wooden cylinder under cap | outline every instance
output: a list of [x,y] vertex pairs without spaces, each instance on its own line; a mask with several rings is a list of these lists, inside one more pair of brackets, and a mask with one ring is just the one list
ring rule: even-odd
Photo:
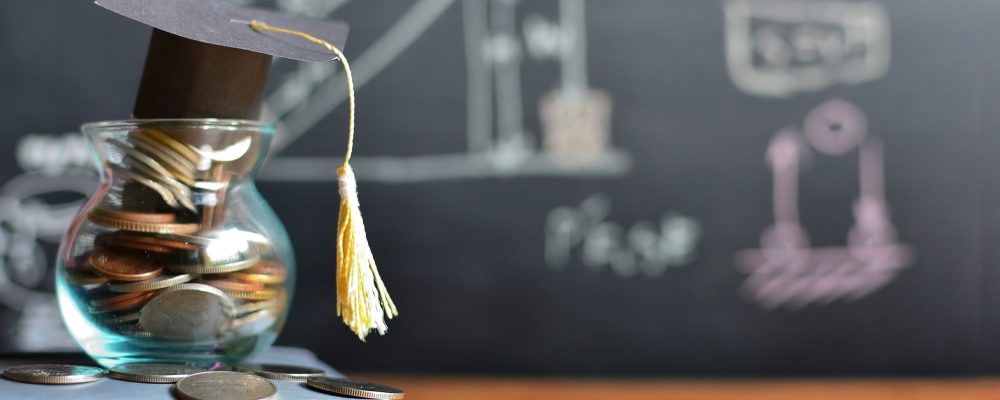
[[200,118],[245,119],[255,120],[259,118],[265,86],[271,63],[271,55],[210,44],[184,38],[155,28],[152,35],[145,65],[133,113],[135,118]]

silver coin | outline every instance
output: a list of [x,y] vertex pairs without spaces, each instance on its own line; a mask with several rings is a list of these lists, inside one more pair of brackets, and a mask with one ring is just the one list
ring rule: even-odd
[[52,384],[73,384],[91,382],[95,381],[103,377],[105,371],[101,368],[86,366],[55,364],[37,364],[33,365],[16,366],[5,369],[3,375],[8,379],[29,383]]
[[173,192],[154,180],[126,169],[113,164],[108,164],[115,173],[121,175],[126,178],[139,183],[154,191],[159,194],[166,204],[174,208],[179,207],[179,204]]
[[174,364],[146,363],[134,363],[132,364],[123,364],[112,367],[109,371],[109,377],[116,379],[144,383],[173,383],[193,374],[208,371],[203,368]]
[[250,302],[239,305],[234,309],[233,314],[235,316],[243,316],[251,313],[276,307],[282,299],[280,297],[284,295],[283,291],[279,296],[268,300]]
[[318,376],[324,376],[325,372],[320,369],[290,365],[274,364],[246,364],[233,367],[234,371],[250,373],[267,379],[290,380],[306,381],[309,377]]
[[390,386],[344,378],[322,376],[318,377],[309,377],[307,380],[307,385],[313,388],[323,391],[338,394],[369,399],[388,400],[392,400],[403,399],[405,394],[401,389],[395,388]]
[[242,238],[224,237],[213,241],[200,250],[200,263],[173,265],[167,267],[172,271],[182,273],[205,274],[214,274],[234,272],[249,268],[258,263],[261,257],[260,252],[256,246]]
[[130,143],[163,164],[169,165],[173,171],[181,173],[187,178],[193,178],[196,167],[191,161],[179,155],[175,152],[159,142],[143,136],[131,136]]
[[211,286],[194,283],[185,283],[168,288],[148,302],[140,312],[140,325],[146,331],[157,337],[173,340],[195,341],[215,338],[228,326],[231,313],[235,306],[233,302],[224,292]]
[[237,319],[232,320],[230,327],[231,333],[238,336],[245,336],[259,333],[274,325],[277,320],[274,310],[262,310],[241,317]]
[[185,400],[263,400],[276,398],[277,387],[267,380],[247,373],[222,371],[214,371],[195,374],[179,380],[175,386],[178,396]]
[[163,275],[149,280],[134,282],[110,284],[109,289],[114,292],[130,292],[156,290],[170,287],[179,284],[186,283],[194,278],[188,274],[182,274],[178,275]]

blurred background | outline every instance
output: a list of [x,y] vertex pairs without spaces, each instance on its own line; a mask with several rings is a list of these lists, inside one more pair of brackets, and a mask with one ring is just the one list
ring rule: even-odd
[[[306,347],[336,368],[352,371],[612,375],[968,375],[1000,371],[998,250],[999,148],[1000,52],[988,50],[1000,34],[1000,3],[983,0],[627,0],[427,0],[393,1],[321,0],[240,0],[244,3],[293,14],[346,20],[352,28],[346,47],[359,89],[356,167],[368,231],[382,274],[402,313],[386,335],[360,343],[335,316],[333,236],[337,217],[335,171],[343,151],[347,107],[342,72],[335,63],[274,62],[264,113],[282,127],[257,184],[290,231],[299,262],[299,290],[279,344]],[[74,348],[57,311],[52,282],[53,255],[60,236],[97,181],[89,150],[77,130],[82,122],[127,118],[133,105],[150,29],[81,0],[0,1],[0,352]]]

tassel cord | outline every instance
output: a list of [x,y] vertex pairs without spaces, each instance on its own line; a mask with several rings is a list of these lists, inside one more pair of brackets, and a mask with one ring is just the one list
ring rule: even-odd
[[249,21],[249,27],[259,31],[269,31],[296,36],[320,45],[324,47],[336,55],[344,69],[348,87],[349,115],[348,141],[344,161],[337,171],[341,201],[337,233],[337,313],[358,337],[363,341],[372,329],[384,334],[387,329],[384,317],[390,319],[399,314],[392,301],[380,276],[369,245],[359,207],[355,176],[349,164],[353,151],[355,126],[355,97],[353,79],[350,67],[344,54],[335,46],[328,42],[303,32],[273,26],[257,21]]

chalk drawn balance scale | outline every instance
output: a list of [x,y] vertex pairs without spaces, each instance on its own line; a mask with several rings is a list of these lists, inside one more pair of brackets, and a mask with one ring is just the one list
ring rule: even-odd
[[[889,209],[885,199],[881,141],[867,136],[867,121],[862,111],[849,102],[837,99],[821,104],[806,116],[803,134],[792,128],[782,130],[773,137],[767,151],[767,160],[774,174],[773,201],[775,223],[764,231],[761,240],[761,248],[741,251],[736,257],[737,266],[750,274],[742,287],[748,296],[766,308],[784,307],[798,308],[811,304],[823,304],[838,300],[852,301],[863,297],[890,283],[899,270],[912,262],[913,253],[910,247],[897,241],[895,229],[889,218]],[[857,148],[859,152],[860,193],[853,206],[854,223],[848,232],[846,247],[811,248],[808,233],[800,223],[798,199],[800,169],[809,146],[828,156],[842,156]]]
[[[98,0],[100,6],[155,28],[133,113],[136,119],[85,124],[82,130],[91,143],[102,175],[100,186],[74,219],[61,243],[57,265],[57,294],[62,315],[72,335],[91,357],[107,367],[129,362],[158,361],[203,364],[240,361],[270,347],[283,325],[294,292],[295,264],[290,241],[280,221],[256,190],[253,179],[264,160],[275,126],[257,121],[272,55],[303,61],[339,61],[350,71],[341,51],[348,27],[340,22],[296,18],[205,0]],[[358,210],[349,152],[340,170],[342,199],[338,243],[338,274],[359,277],[338,286],[337,312],[361,338],[371,330],[386,331],[382,313],[391,318],[396,312],[374,267]],[[361,292],[360,300],[343,301],[342,290]],[[377,287],[375,303],[384,307],[372,307],[367,289]],[[353,117],[347,141],[353,141]]]

